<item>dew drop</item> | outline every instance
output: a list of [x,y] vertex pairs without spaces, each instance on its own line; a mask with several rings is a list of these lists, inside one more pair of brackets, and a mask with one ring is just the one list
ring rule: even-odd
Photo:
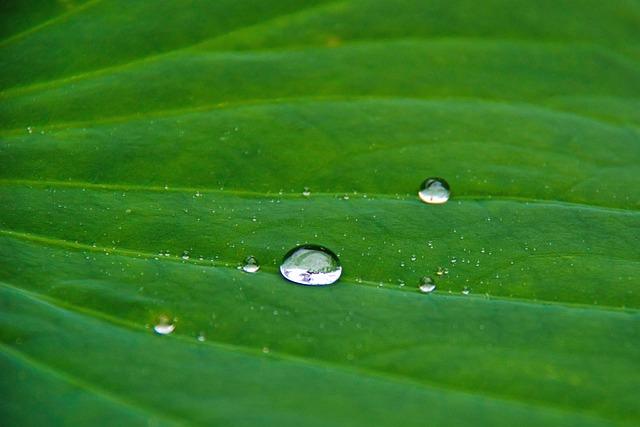
[[309,197],[311,193],[309,187],[304,187],[302,194],[303,196],[308,197]]
[[469,288],[465,286],[462,291],[462,294],[467,295],[469,295],[470,291],[470,289]]
[[281,274],[288,280],[295,283],[305,285],[327,285],[336,282],[342,274],[342,269],[338,257],[330,250],[321,246],[315,245],[302,245],[292,249],[286,254],[280,267]]
[[175,326],[172,320],[168,316],[164,315],[160,315],[156,320],[156,322],[153,328],[156,333],[162,335],[166,335],[170,334],[175,330]]
[[441,276],[447,275],[449,271],[448,270],[447,268],[442,267],[438,267],[437,272],[436,270],[436,275]]
[[442,204],[448,201],[450,194],[450,188],[448,183],[442,178],[433,177],[425,180],[420,187],[418,194],[422,201],[429,204]]
[[244,272],[251,273],[256,273],[260,268],[260,266],[258,262],[255,257],[251,256],[250,256],[245,259],[243,266],[242,264],[242,269]]
[[420,292],[425,293],[430,293],[436,289],[436,285],[431,277],[424,276],[420,281],[419,288]]

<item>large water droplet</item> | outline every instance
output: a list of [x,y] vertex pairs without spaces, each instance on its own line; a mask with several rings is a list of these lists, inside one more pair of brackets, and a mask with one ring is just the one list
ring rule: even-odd
[[429,204],[441,204],[448,201],[450,194],[450,188],[447,182],[441,178],[433,177],[425,180],[422,184],[418,193],[419,196],[422,201]]
[[156,333],[162,335],[166,335],[172,333],[175,329],[175,325],[172,320],[172,319],[165,315],[160,315],[156,320],[156,322],[153,328]]
[[255,257],[251,256],[250,256],[246,258],[242,267],[242,271],[249,273],[253,273],[257,272],[260,268],[259,264]]
[[420,292],[425,293],[429,293],[435,290],[436,289],[436,285],[431,277],[423,277],[420,282],[419,287]]
[[286,254],[280,267],[281,274],[288,280],[298,284],[307,285],[326,285],[331,284],[337,281],[341,275],[342,269],[338,257],[330,250],[321,246],[315,245],[302,245],[293,249]]

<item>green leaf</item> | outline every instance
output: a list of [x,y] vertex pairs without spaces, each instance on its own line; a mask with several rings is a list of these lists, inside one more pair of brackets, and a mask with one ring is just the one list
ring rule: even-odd
[[[235,426],[552,425],[637,425],[640,421],[640,245],[640,6],[635,0],[595,1],[306,1],[281,0],[153,1],[97,0],[60,2],[41,0],[3,6],[0,52],[0,348],[0,419],[7,425],[231,425]],[[293,285],[279,276],[278,267],[284,252],[303,242],[322,244],[339,254],[345,273],[336,285],[317,288]],[[440,206],[422,204],[415,194],[421,182],[429,176],[443,176],[453,188],[450,202]],[[175,332],[164,337],[153,333],[153,324],[163,315],[175,320]],[[235,268],[250,254],[261,262],[260,272],[250,275]],[[416,289],[421,276],[433,276],[438,289],[427,296]]]

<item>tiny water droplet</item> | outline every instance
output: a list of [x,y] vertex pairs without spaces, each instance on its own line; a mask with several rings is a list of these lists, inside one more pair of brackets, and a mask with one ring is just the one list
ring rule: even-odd
[[469,288],[465,286],[462,291],[462,294],[467,295],[469,295],[470,291],[470,289]]
[[448,201],[450,194],[450,188],[448,183],[442,178],[433,177],[425,180],[420,187],[418,194],[420,199],[424,202],[430,204],[442,204]]
[[281,274],[288,280],[295,283],[305,285],[327,285],[336,282],[342,274],[342,268],[338,258],[333,252],[326,248],[318,245],[302,245],[292,249],[286,254],[280,267]]
[[310,188],[308,187],[304,187],[302,194],[302,195],[306,197],[310,196],[311,192],[310,193]]
[[420,282],[419,287],[420,292],[425,293],[430,293],[436,289],[436,286],[432,278],[426,276],[422,278]]
[[175,326],[172,320],[168,316],[164,315],[160,315],[157,319],[155,324],[153,328],[156,333],[162,335],[167,335],[171,333],[175,330]]
[[201,333],[197,336],[197,340],[200,342],[204,342],[206,339],[205,335],[202,333]]
[[243,271],[249,273],[256,273],[260,268],[260,266],[258,262],[255,257],[251,256],[250,256],[245,259],[242,269]]
[[448,270],[447,268],[442,267],[438,267],[437,272],[436,270],[436,275],[441,276],[447,275],[449,271]]

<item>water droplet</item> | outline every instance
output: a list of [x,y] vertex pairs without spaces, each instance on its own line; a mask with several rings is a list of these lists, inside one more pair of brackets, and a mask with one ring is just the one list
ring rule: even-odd
[[306,197],[310,196],[311,193],[309,187],[304,187],[302,194],[302,195]]
[[448,201],[450,194],[450,188],[448,183],[444,179],[435,177],[426,179],[422,184],[418,193],[419,196],[422,201],[429,204],[442,204]]
[[419,287],[420,292],[425,293],[430,293],[436,289],[436,286],[432,278],[426,276],[422,278],[420,282]]
[[469,288],[465,286],[462,291],[462,294],[467,295],[469,295],[470,291],[470,289]]
[[205,333],[200,333],[199,335],[198,333],[197,340],[200,342],[204,342],[206,339],[205,335],[203,334]]
[[172,320],[168,316],[164,315],[160,315],[157,319],[155,324],[153,328],[156,333],[162,335],[167,335],[171,333],[175,330],[175,326]]
[[437,272],[436,270],[436,275],[441,276],[447,275],[449,271],[448,270],[447,268],[442,267],[438,267]]
[[242,267],[242,271],[249,273],[256,273],[260,268],[259,264],[255,257],[251,256],[250,256],[246,258]]
[[286,254],[280,267],[281,274],[288,280],[298,284],[309,285],[327,285],[336,282],[342,274],[342,269],[338,257],[330,250],[321,246],[315,245],[303,245],[294,248]]

